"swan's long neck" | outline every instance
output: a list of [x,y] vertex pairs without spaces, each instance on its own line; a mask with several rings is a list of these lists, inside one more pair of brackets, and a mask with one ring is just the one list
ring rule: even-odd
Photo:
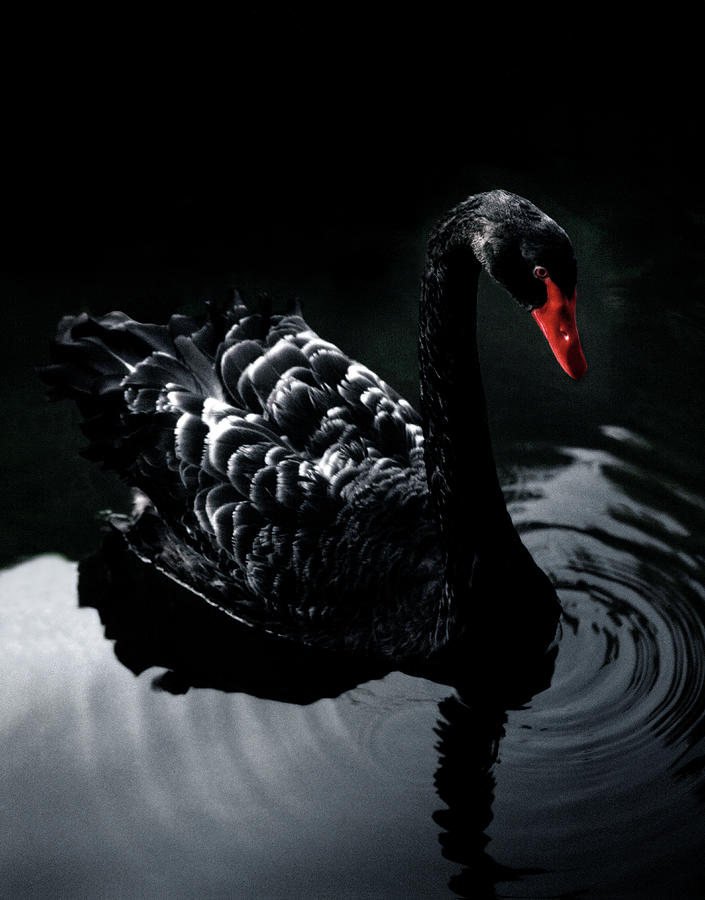
[[426,437],[425,457],[430,490],[440,525],[442,539],[449,563],[462,579],[464,567],[472,567],[474,557],[512,529],[495,468],[478,356],[476,334],[476,308],[478,279],[481,269],[468,240],[453,242],[451,230],[438,230],[431,239],[423,281],[420,314],[420,362],[422,407],[425,419]]
[[475,254],[487,255],[481,221],[476,221],[472,202],[467,202],[454,210],[430,238],[420,306],[420,363],[422,406],[425,422],[425,460],[430,491],[439,524],[444,571],[434,636],[436,647],[442,647],[454,634],[506,634],[506,623],[511,620],[521,641],[532,636],[545,647],[552,639],[560,609],[553,587],[543,573],[533,562],[515,530],[505,504],[495,466],[478,357],[476,329],[477,290],[481,264]]

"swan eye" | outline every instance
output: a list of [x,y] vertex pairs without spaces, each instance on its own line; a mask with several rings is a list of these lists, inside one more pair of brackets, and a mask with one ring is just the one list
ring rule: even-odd
[[534,276],[542,280],[547,279],[549,275],[548,271],[545,267],[541,266],[535,266],[533,270]]

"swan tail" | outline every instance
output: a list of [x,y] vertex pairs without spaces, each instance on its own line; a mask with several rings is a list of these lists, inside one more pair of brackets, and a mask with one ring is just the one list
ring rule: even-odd
[[152,443],[165,426],[173,429],[173,415],[162,402],[167,386],[179,387],[201,396],[222,390],[213,368],[213,361],[224,334],[246,309],[237,296],[230,308],[223,313],[208,304],[206,315],[199,318],[173,315],[167,325],[143,324],[118,311],[98,318],[84,314],[64,317],[60,322],[51,349],[51,363],[38,368],[39,377],[48,385],[48,399],[69,399],[75,402],[84,420],[82,430],[90,442],[83,455],[127,476],[138,457],[151,446],[154,452],[161,448]]
[[39,377],[47,384],[50,400],[69,399],[75,402],[83,418],[82,430],[89,443],[81,454],[119,473],[127,482],[139,488],[154,482],[154,467],[164,467],[165,462],[175,469],[174,436],[180,436],[176,425],[186,410],[201,417],[206,406],[213,415],[262,413],[262,382],[270,383],[274,370],[269,358],[266,365],[248,366],[256,358],[261,358],[285,336],[307,331],[297,303],[291,305],[289,316],[271,315],[271,298],[261,294],[249,309],[236,290],[229,304],[221,309],[209,302],[200,318],[174,314],[166,325],[143,324],[118,311],[96,318],[85,313],[61,319],[51,349],[51,363],[38,368]]

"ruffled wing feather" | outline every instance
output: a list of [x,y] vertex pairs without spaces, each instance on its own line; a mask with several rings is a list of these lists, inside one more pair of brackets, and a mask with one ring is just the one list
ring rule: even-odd
[[54,365],[43,371],[56,396],[73,396],[87,418],[85,430],[91,440],[88,455],[102,460],[150,498],[174,546],[168,551],[134,527],[132,540],[137,550],[235,616],[285,634],[295,631],[307,639],[350,647],[384,630],[383,619],[417,607],[439,586],[439,548],[426,487],[421,423],[415,410],[376,375],[312,332],[299,314],[276,316],[253,314],[237,301],[226,312],[203,323],[178,315],[165,326],[144,325],[115,312],[96,320],[85,316],[63,321],[54,349]]

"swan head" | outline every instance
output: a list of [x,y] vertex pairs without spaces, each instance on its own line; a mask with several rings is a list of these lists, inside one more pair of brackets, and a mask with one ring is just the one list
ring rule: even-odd
[[577,296],[577,268],[574,250],[567,234],[556,222],[525,198],[503,190],[496,190],[472,196],[466,203],[472,227],[469,240],[476,257],[492,278],[505,288],[521,306],[530,311],[545,337],[561,367],[574,379],[580,379],[586,372],[587,366],[578,334],[575,311]]

